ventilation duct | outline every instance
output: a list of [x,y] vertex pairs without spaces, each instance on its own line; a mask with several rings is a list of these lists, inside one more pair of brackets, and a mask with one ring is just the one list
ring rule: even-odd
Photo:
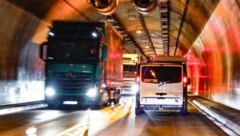
[[157,0],[134,0],[133,3],[134,1],[135,8],[137,11],[143,14],[147,14],[155,9],[157,5]]
[[89,3],[101,14],[105,15],[109,15],[113,14],[116,10],[118,4],[118,0],[88,0]]

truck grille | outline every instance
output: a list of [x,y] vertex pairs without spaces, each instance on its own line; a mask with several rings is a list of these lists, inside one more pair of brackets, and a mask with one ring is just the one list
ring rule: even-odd
[[58,92],[72,94],[80,93],[87,90],[89,88],[93,86],[92,81],[92,73],[74,73],[74,75],[71,75],[69,76],[68,72],[62,73],[64,72],[55,72],[48,76],[48,85],[53,86],[57,89]]

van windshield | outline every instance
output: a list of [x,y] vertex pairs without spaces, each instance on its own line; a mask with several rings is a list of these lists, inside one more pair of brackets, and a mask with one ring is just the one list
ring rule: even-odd
[[182,67],[178,66],[143,66],[141,70],[141,78],[142,82],[151,83],[157,83],[161,84],[170,83],[174,83],[181,82],[182,72]]
[[123,78],[134,78],[135,77],[136,65],[123,65]]

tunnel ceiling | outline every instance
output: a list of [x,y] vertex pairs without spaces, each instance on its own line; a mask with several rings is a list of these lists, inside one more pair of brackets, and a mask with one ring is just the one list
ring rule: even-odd
[[[42,0],[7,0],[12,4],[28,12],[50,24],[52,20],[63,20],[86,21],[105,21],[113,27],[122,36],[124,43],[124,51],[127,53],[141,53],[145,58],[149,58],[154,55],[159,56],[167,56],[184,55],[188,50],[205,25],[217,5],[220,0],[118,0],[118,2],[114,0],[47,0],[43,2]],[[99,9],[104,11],[102,13],[99,13]],[[109,9],[112,11],[104,12]],[[114,10],[114,4],[117,5]],[[107,5],[107,8],[103,7]]]

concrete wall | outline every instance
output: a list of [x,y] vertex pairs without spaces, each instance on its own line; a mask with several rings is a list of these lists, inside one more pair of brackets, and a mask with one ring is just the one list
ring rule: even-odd
[[211,16],[203,30],[200,34],[197,39],[194,43],[192,49],[189,51],[187,56],[189,61],[189,65],[191,70],[191,75],[193,80],[192,91],[194,93],[214,100],[229,106],[238,109],[240,109],[240,69],[240,29],[240,9],[239,2],[234,0],[223,0],[219,2],[217,7]]
[[[240,54],[240,40],[239,36],[240,32],[240,8],[238,0],[221,0],[218,4],[205,26],[194,43],[187,55],[190,72],[189,73],[192,79],[191,91],[194,93],[219,102],[235,108],[240,109],[240,96]],[[3,0],[0,0],[0,53],[0,104],[13,103],[43,99],[43,87],[44,63],[38,58],[39,46],[40,43],[46,40],[47,33],[49,24],[43,22],[36,17]],[[56,16],[53,13],[44,19],[50,21],[53,17],[63,19],[67,19],[76,18],[80,20],[82,19],[78,15],[64,14],[65,10],[60,14],[59,10],[54,11],[61,17]],[[70,9],[66,11],[72,12],[76,13]]]
[[[34,16],[14,6],[3,0],[0,0],[0,17],[1,15],[0,24],[0,85],[0,105],[39,100],[43,100],[44,98],[43,88],[44,70],[44,62],[38,57],[39,51],[39,43],[45,40],[46,35],[43,35],[47,30],[41,30],[42,32],[35,34],[43,26],[44,22],[43,22]],[[45,24],[45,29],[47,28],[46,25],[48,24]]]

